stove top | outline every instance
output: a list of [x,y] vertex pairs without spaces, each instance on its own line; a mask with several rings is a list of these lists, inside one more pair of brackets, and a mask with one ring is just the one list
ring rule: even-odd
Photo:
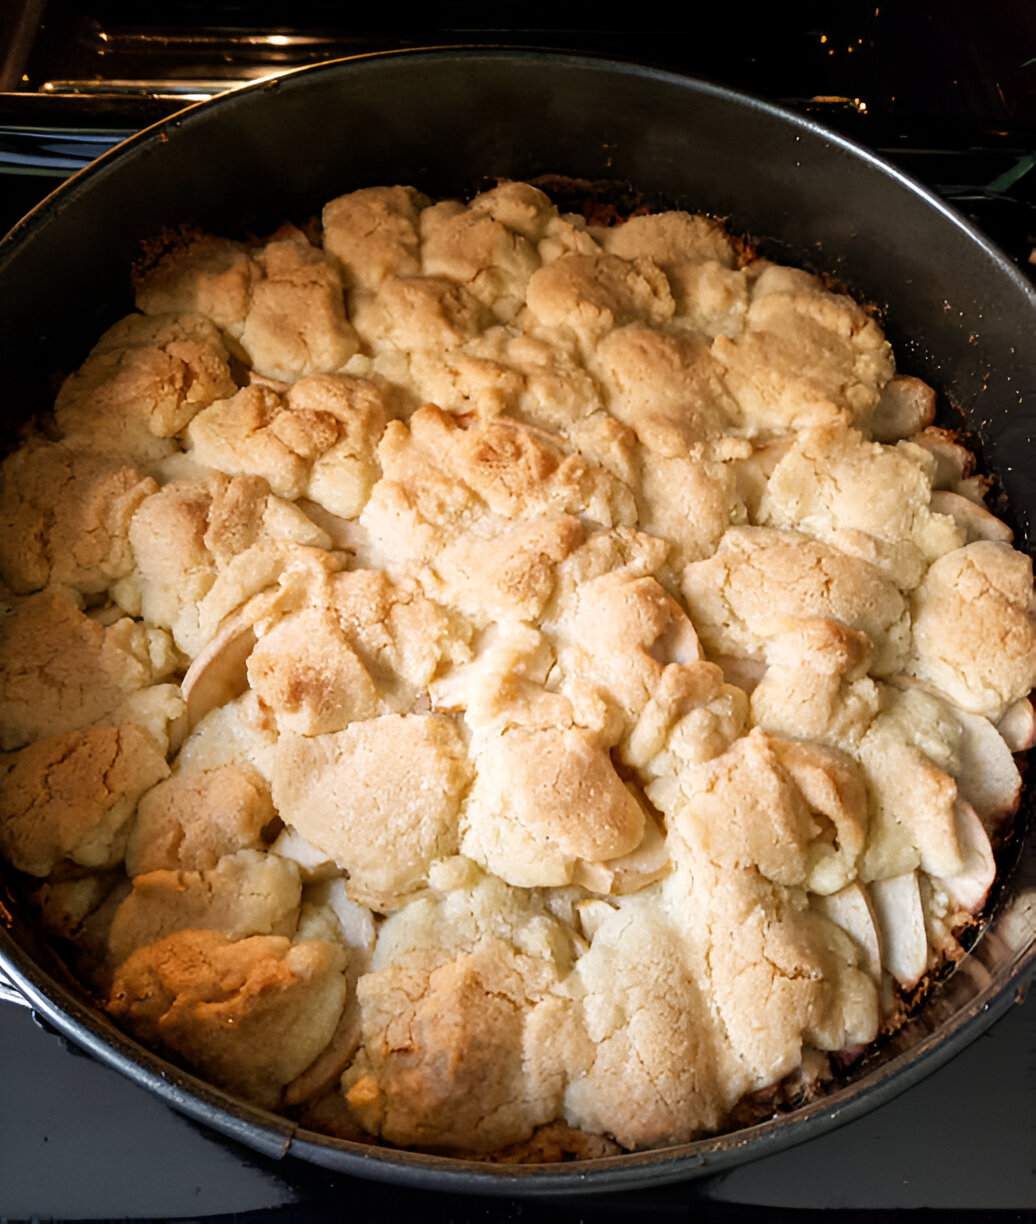
[[405,1211],[429,1224],[576,1220],[589,1224],[631,1220],[684,1221],[696,1210],[712,1224],[764,1218],[799,1222],[810,1211],[865,1212],[923,1208],[938,1218],[966,1211],[983,1220],[1032,1221],[1036,1200],[1036,997],[1035,993],[948,1065],[879,1110],[808,1143],[712,1177],[671,1186],[543,1201],[428,1193],[324,1172],[289,1159],[279,1162],[260,1157],[179,1117],[135,1084],[67,1047],[32,1023],[27,1010],[0,1004],[0,1076],[0,1218],[224,1220],[270,1224],[296,1220],[358,1223],[400,1218]]
[[[264,0],[169,0],[146,6],[126,0],[4,0],[0,7],[0,232],[7,228],[69,174],[128,135],[196,100],[275,72],[330,58],[405,47],[463,44],[553,47],[635,59],[748,91],[805,114],[874,150],[941,194],[995,240],[1014,262],[1036,281],[1036,7],[1021,0],[954,0],[906,5],[855,2],[779,5],[747,21],[740,7],[666,18],[656,13],[603,20],[603,5],[574,0],[560,7],[533,0],[429,5],[410,0],[350,13],[347,26],[338,0],[294,0],[286,26],[284,5]],[[800,1216],[805,1209],[866,1208],[1001,1209],[1004,1219],[1024,1219],[1036,1205],[1036,998],[1031,998],[947,1067],[880,1110],[818,1140],[706,1181],[600,1198],[541,1204],[430,1195],[261,1159],[182,1120],[141,1090],[35,1027],[26,1009],[0,1005],[0,1217],[313,1219],[373,1219],[411,1208],[432,1220],[517,1220],[531,1210],[549,1218],[614,1219],[645,1211],[662,1220],[704,1209],[709,1219],[746,1219],[755,1205]]]
[[882,154],[961,209],[1029,272],[1036,235],[1036,7],[1021,0],[954,0],[906,5],[853,1],[770,6],[747,21],[739,8],[714,6],[691,21],[652,15],[603,18],[603,5],[582,0],[565,3],[459,0],[447,6],[397,0],[387,12],[376,5],[351,14],[346,25],[338,0],[295,0],[287,26],[284,6],[268,0],[173,0],[145,6],[130,0],[5,0],[0,25],[0,227],[6,228],[59,181],[115,142],[189,103],[260,77],[326,59],[406,47],[458,44],[539,46],[615,55],[710,79],[769,99],[814,118]]

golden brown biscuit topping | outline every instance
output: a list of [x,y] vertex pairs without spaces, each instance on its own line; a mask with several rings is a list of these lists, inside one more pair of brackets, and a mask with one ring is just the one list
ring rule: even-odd
[[81,970],[126,1028],[230,1091],[335,1134],[500,1159],[659,1147],[725,1128],[742,1102],[790,1077],[822,1078],[827,1053],[847,1058],[899,1021],[902,995],[960,949],[957,934],[983,906],[1021,782],[1013,754],[1036,739],[1032,566],[984,504],[970,454],[933,422],[934,392],[896,369],[888,343],[865,309],[806,273],[750,257],[713,220],[672,211],[602,229],[560,212],[536,186],[505,182],[469,201],[432,202],[411,186],[365,187],[326,204],[319,229],[286,226],[263,242],[192,236],[139,276],[136,313],[114,325],[58,393],[52,428],[3,462],[1,572],[10,607],[0,624],[0,850],[27,882],[46,929],[75,942]]

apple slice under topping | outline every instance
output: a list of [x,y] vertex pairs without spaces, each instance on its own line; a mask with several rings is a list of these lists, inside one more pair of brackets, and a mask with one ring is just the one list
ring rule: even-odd
[[966,536],[966,542],[970,543],[981,539],[998,541],[1009,544],[1013,541],[1013,532],[1008,526],[984,507],[969,498],[958,493],[946,490],[934,490],[931,495],[930,505],[933,512],[950,515]]
[[971,476],[975,465],[974,455],[957,441],[949,431],[935,426],[929,426],[910,437],[909,441],[928,450],[935,460],[935,468],[932,478],[932,488],[938,490],[945,489],[960,492],[961,483]]
[[208,713],[241,695],[248,687],[246,663],[257,642],[255,625],[258,620],[272,611],[281,592],[281,587],[272,587],[260,592],[247,601],[239,610],[224,620],[216,634],[199,652],[188,669],[181,684],[182,695],[187,703],[189,723],[192,728]]
[[234,616],[202,650],[187,671],[181,686],[183,696],[187,703],[189,722],[192,728],[210,711],[240,696],[247,688],[246,662],[256,644],[257,639],[253,623]]
[[959,794],[973,809],[987,830],[995,829],[1002,819],[1017,809],[1021,790],[1021,778],[1010,748],[999,730],[983,716],[956,709],[954,713],[961,727],[961,738],[958,749],[960,764],[957,780]]
[[996,866],[989,839],[982,822],[971,805],[959,798],[956,807],[956,820],[957,834],[964,864],[963,870],[955,876],[938,879],[938,883],[954,903],[967,913],[975,913],[984,903],[996,874]]
[[879,985],[882,977],[881,944],[870,899],[865,888],[856,881],[829,895],[811,895],[811,908],[839,926],[850,935],[862,951],[861,965]]
[[934,390],[920,379],[910,376],[897,375],[888,382],[882,391],[872,419],[871,432],[876,439],[883,442],[893,442],[899,439],[907,438],[931,425],[935,415],[936,399]]
[[1012,753],[1025,751],[1036,745],[1036,711],[1028,697],[1020,699],[1010,706],[997,724],[997,729]]
[[901,987],[908,989],[916,985],[928,968],[928,944],[923,909],[916,871],[872,882],[867,887],[880,939],[883,965]]

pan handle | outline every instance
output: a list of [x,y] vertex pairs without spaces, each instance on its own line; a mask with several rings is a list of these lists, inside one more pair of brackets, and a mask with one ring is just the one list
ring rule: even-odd
[[30,1000],[26,998],[12,980],[5,973],[1,964],[0,966],[0,1004],[9,1003],[28,1008],[32,1006]]

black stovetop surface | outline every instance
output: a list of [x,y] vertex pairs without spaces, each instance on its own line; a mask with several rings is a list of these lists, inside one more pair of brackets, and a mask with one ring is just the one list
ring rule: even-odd
[[964,1211],[979,1220],[1031,1221],[1036,1218],[1036,1000],[1035,993],[948,1065],[871,1114],[800,1146],[715,1176],[681,1184],[611,1194],[536,1201],[429,1193],[325,1172],[288,1159],[278,1163],[251,1153],[179,1117],[135,1084],[77,1053],[34,1025],[27,1010],[0,1005],[0,1218],[211,1220],[227,1216],[239,1221],[347,1221],[352,1224],[408,1218],[433,1224],[536,1220],[605,1224],[637,1218],[659,1222],[697,1218],[723,1224],[761,1217],[799,1221],[809,1212],[879,1213],[920,1208],[946,1219]]

